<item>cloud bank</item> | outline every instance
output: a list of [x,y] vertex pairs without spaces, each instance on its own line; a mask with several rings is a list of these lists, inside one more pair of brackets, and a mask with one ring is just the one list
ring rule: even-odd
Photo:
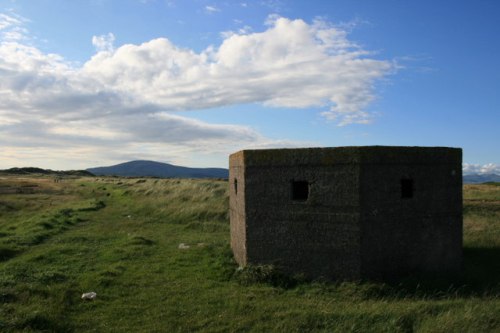
[[478,164],[474,164],[464,163],[463,166],[463,172],[465,175],[472,174],[495,174],[500,175],[500,165],[492,163],[484,164],[485,165]]
[[251,33],[249,29],[227,34],[220,45],[208,47],[199,53],[175,45],[165,38],[154,39],[139,45],[127,44],[115,47],[113,33],[91,38],[97,53],[81,66],[76,66],[59,55],[45,53],[29,43],[29,35],[23,18],[0,14],[0,136],[0,155],[7,157],[3,160],[19,163],[16,156],[51,156],[54,160],[68,156],[80,160],[73,165],[93,165],[101,159],[112,160],[137,158],[141,157],[164,160],[166,155],[181,163],[187,154],[226,154],[236,149],[252,147],[293,146],[296,142],[270,140],[247,126],[208,123],[193,119],[180,112],[251,103],[260,103],[269,107],[296,108],[310,108],[341,125],[369,122],[372,116],[365,108],[375,99],[374,84],[395,69],[391,62],[370,58],[371,54],[348,40],[346,32],[323,21],[310,22],[271,16],[266,31]]

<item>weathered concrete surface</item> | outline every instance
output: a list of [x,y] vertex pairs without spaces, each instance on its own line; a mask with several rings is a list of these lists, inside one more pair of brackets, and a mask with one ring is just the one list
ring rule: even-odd
[[[366,147],[309,148],[301,149],[247,150],[230,155],[230,200],[231,244],[236,260],[240,265],[255,264],[276,264],[292,273],[302,273],[309,277],[333,279],[387,278],[417,272],[439,272],[460,270],[462,258],[462,196],[461,149],[438,147],[393,147],[372,146]],[[307,200],[294,200],[294,184],[308,182]]]

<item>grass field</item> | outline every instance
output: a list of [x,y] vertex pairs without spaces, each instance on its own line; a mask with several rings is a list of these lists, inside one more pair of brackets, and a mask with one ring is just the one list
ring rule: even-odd
[[[5,332],[250,332],[500,332],[500,185],[468,185],[464,187],[464,272],[461,276],[439,279],[412,277],[393,285],[373,282],[343,283],[306,282],[283,276],[269,267],[239,271],[233,261],[229,245],[227,182],[211,180],[86,178],[67,179],[57,183],[46,177],[1,177],[0,182],[0,331]],[[98,294],[94,301],[84,301],[79,296],[92,290]]]

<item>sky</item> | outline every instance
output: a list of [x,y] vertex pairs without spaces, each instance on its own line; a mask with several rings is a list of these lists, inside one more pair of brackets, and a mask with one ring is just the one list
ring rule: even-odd
[[500,173],[500,0],[442,0],[438,1],[360,0],[260,0],[248,1],[210,0],[0,0],[0,168],[33,166],[58,170],[82,169],[142,159],[195,167],[228,167],[228,154],[243,149],[385,145],[462,147],[465,173]]

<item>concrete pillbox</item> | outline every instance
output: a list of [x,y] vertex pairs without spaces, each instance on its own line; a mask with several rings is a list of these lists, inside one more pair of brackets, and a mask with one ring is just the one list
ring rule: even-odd
[[290,273],[301,273],[311,278],[340,279],[344,280],[392,278],[417,272],[452,272],[462,269],[462,151],[458,148],[436,147],[401,147],[367,146],[362,147],[305,148],[295,149],[245,150],[230,155],[229,161],[231,244],[235,258],[240,265],[255,264],[276,264]]

